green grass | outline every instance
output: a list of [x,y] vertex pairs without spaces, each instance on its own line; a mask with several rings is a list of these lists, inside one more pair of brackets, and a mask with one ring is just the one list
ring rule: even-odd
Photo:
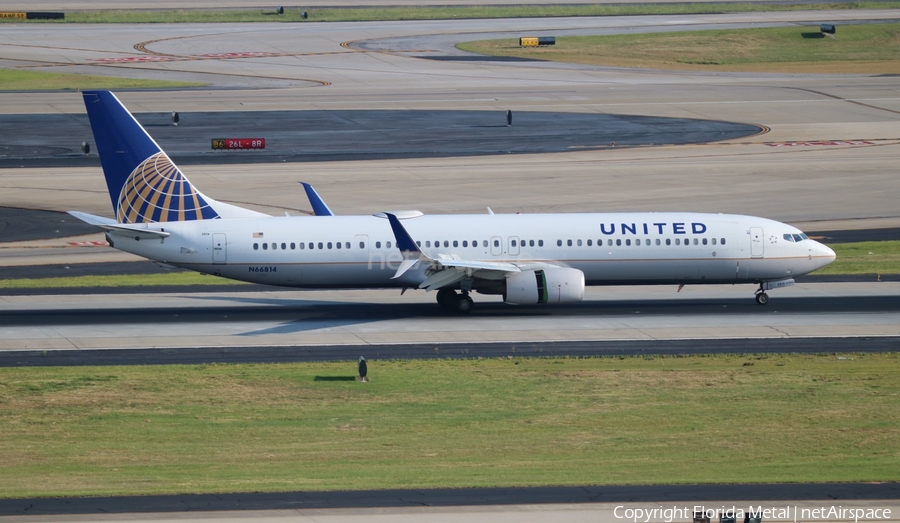
[[900,24],[838,25],[836,38],[822,37],[817,26],[789,27],[757,29],[696,31],[667,33],[574,37],[557,38],[556,45],[537,48],[520,48],[516,39],[509,39],[469,42],[459,45],[460,49],[484,54],[521,57],[607,66],[676,69],[821,73],[900,73]]
[[0,69],[0,91],[64,90],[109,89],[136,88],[162,88],[200,86],[205,85],[201,83],[142,79],[133,79],[88,75],[60,73],[53,73],[4,69]]
[[815,272],[815,274],[900,274],[900,241],[880,241],[829,245],[836,252],[836,260],[828,266]]
[[30,279],[18,279],[0,280],[0,289],[47,288],[81,288],[104,287],[139,286],[179,286],[202,285],[246,285],[246,283],[214,276],[206,275],[194,272],[171,272],[173,273],[134,275],[88,276]]
[[898,421],[900,354],[863,354],[848,359],[831,356],[752,356],[396,361],[369,362],[370,383],[315,379],[355,375],[356,362],[303,364],[28,368],[0,368],[0,497],[489,486],[765,482],[851,482],[900,480],[900,425]]
[[[666,4],[633,6],[596,4],[592,5],[496,6],[380,7],[326,8],[306,9],[310,22],[412,20],[543,17],[636,15],[685,14],[840,9],[888,9],[900,7],[900,2],[846,2],[831,4],[816,4],[764,5],[749,3],[705,3],[672,5]],[[274,9],[226,10],[219,11],[198,9],[162,11],[140,10],[104,11],[100,10],[67,12],[65,20],[47,20],[15,21],[7,19],[1,23],[215,23],[240,22],[303,22],[300,14],[304,9],[287,9],[283,15],[274,15]]]

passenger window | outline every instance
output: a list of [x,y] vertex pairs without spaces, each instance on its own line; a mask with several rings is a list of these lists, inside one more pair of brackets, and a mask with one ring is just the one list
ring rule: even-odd
[[716,245],[717,243],[717,239],[715,238],[713,238],[711,239],[712,245]]
[[630,246],[632,242],[631,243],[631,239],[626,239],[626,246]]
[[617,239],[616,242],[616,246],[621,246],[621,243],[622,245],[621,239]]
[[315,243],[311,242],[308,244],[308,248],[311,250],[312,250],[316,247],[314,247],[314,244]]
[[426,243],[425,241],[426,247],[431,247],[431,241],[426,241]]
[[420,241],[416,241],[416,245],[419,247],[421,247],[422,246]]
[[324,248],[322,242],[319,242],[318,245],[318,249],[321,250]]
[[286,243],[282,243],[281,246],[281,248],[282,250],[286,250]]
[[379,241],[377,241],[375,245],[377,249],[380,249],[381,247],[381,242]]
[[290,245],[291,250],[295,250],[296,246],[295,243],[292,242]]
[[253,246],[253,250],[257,250],[259,249],[259,245],[258,243],[254,243]]
[[725,238],[721,238],[720,240],[720,244],[723,245],[725,245],[726,241]]
[[703,245],[707,245],[707,240],[708,239],[704,238],[703,237],[702,242]]
[[328,249],[332,249],[332,242],[328,242],[327,245],[327,247]]
[[567,246],[570,246],[570,248],[573,244],[572,240],[570,239],[568,240],[567,241]]
[[694,237],[693,242],[694,245],[698,245],[698,240],[699,239],[695,238]]
[[488,246],[488,242],[487,240],[483,240],[483,247],[487,248]]
[[340,242],[336,242],[336,247],[337,249],[341,249],[342,247],[342,243]]
[[449,241],[445,240],[444,239],[443,246],[445,247],[449,247]]
[[660,239],[656,239],[656,244],[657,246],[661,245],[661,241]]
[[499,240],[495,240],[493,241],[494,247],[499,247]]
[[263,250],[267,250],[268,249],[268,245],[267,243],[263,243],[262,246]]
[[539,247],[543,247],[543,240],[539,240],[538,243],[538,245]]
[[529,246],[534,248],[535,244],[534,240],[529,240]]
[[589,239],[587,241],[587,246],[592,246],[592,241],[593,240]]
[[453,242],[453,247],[458,247],[458,242],[459,241],[455,240]]
[[388,241],[387,240],[386,245],[387,248],[391,248],[391,243],[392,242]]
[[667,246],[671,245],[671,239],[666,238],[665,243]]
[[675,240],[675,245],[680,245],[680,240],[681,239],[677,238]]
[[360,249],[364,249],[365,247],[365,243],[363,242],[361,242],[359,243]]
[[463,248],[468,247],[468,241],[464,240],[462,243]]
[[577,241],[577,246],[582,246],[582,240],[580,239],[578,240]]
[[607,244],[608,246],[612,246],[613,245],[613,241],[612,239],[608,239],[608,243]]
[[512,239],[511,241],[510,239],[510,244],[512,247],[516,247],[517,245],[516,240]]

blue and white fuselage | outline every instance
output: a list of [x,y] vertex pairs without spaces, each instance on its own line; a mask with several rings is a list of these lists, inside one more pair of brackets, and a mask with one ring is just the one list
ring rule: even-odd
[[113,220],[79,213],[73,214],[106,230],[109,241],[115,248],[178,267],[244,281],[300,288],[419,288],[437,291],[440,304],[465,312],[471,307],[470,292],[502,295],[508,303],[561,303],[581,300],[585,285],[751,283],[760,285],[756,301],[767,302],[766,289],[792,284],[793,278],[821,268],[834,260],[835,252],[789,225],[764,218],[737,215],[686,213],[515,214],[424,215],[412,210],[361,216],[334,216],[310,187],[306,187],[318,216],[272,217],[216,201],[196,190],[110,92],[84,92],[84,96],[117,218]]

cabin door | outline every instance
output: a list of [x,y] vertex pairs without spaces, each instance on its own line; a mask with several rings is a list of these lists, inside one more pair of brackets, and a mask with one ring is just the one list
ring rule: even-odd
[[751,245],[751,257],[756,258],[760,258],[764,256],[764,244],[763,229],[760,227],[750,227]]
[[216,264],[224,264],[227,260],[227,248],[226,233],[214,233],[212,236],[212,261]]

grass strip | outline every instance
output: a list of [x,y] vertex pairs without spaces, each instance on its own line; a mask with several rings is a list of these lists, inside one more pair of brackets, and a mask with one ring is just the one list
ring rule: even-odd
[[0,69],[0,91],[68,90],[107,89],[140,88],[156,88],[189,87],[206,85],[201,83],[143,79],[135,79],[90,75],[62,73],[54,73],[18,70]]
[[828,266],[815,272],[814,274],[900,274],[900,241],[877,241],[873,242],[850,243],[830,245],[836,254],[836,260]]
[[126,275],[58,277],[33,279],[29,278],[0,280],[0,289],[49,288],[83,288],[106,287],[139,286],[183,286],[206,285],[247,285],[247,283],[198,273],[192,271],[180,272],[156,274]]
[[[59,278],[19,279],[0,280],[0,289],[47,288],[76,288],[140,286],[243,285],[247,283],[191,272],[173,272],[164,274],[97,276],[83,276]],[[876,242],[847,243],[831,245],[837,255],[836,261],[825,268],[818,270],[813,274],[900,274],[900,241],[882,241]]]
[[788,355],[397,361],[369,362],[370,383],[355,383],[356,362],[313,364],[0,368],[0,461],[3,465],[0,497],[62,496],[267,491],[545,485],[900,481],[900,425],[898,421],[900,354],[856,354],[852,355]]
[[572,37],[558,37],[555,46],[522,49],[516,39],[507,39],[467,42],[457,46],[462,50],[484,54],[618,67],[756,72],[900,74],[900,24],[884,24],[838,25],[836,38],[826,37],[819,32],[818,26],[786,27],[754,29],[693,31],[665,33]]
[[[209,23],[374,21],[453,19],[524,18],[541,18],[586,16],[693,14],[849,9],[890,9],[900,7],[900,2],[843,2],[837,3],[759,4],[751,3],[720,3],[619,5],[599,4],[580,5],[458,6],[410,6],[286,9],[283,15],[275,14],[274,9],[222,10],[99,10],[67,12],[64,20],[23,20],[0,19],[0,23]],[[309,17],[304,20],[301,15],[305,11]]]

